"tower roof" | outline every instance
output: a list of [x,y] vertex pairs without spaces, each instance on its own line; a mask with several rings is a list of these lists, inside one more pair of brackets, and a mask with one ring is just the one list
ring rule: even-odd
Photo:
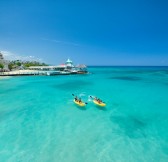
[[67,63],[71,63],[73,62],[69,59],[65,62]]

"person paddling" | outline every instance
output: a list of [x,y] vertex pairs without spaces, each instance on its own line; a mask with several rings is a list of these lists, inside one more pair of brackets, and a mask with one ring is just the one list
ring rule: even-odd
[[99,103],[101,103],[103,101],[96,97],[93,99],[95,100]]
[[96,97],[93,98],[94,97],[90,96],[92,98],[96,101],[100,104],[104,102],[100,99]]
[[74,98],[76,102],[82,103],[82,101],[80,97],[79,100],[77,96]]
[[74,98],[76,102],[77,100],[78,102],[78,97],[77,96]]
[[84,102],[80,99],[82,98],[79,98],[73,94],[71,95],[74,96],[74,100],[75,104],[77,104],[79,106],[84,106],[89,103],[85,102]]
[[107,104],[100,99],[99,98],[90,96],[90,98],[92,98],[94,103],[99,106],[103,107],[107,106],[105,105]]
[[100,98],[99,100],[98,98],[97,101],[100,105],[101,101]]
[[80,97],[78,101],[80,104],[82,102]]

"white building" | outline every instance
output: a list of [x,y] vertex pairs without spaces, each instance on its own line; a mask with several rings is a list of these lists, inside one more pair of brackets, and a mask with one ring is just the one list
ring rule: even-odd
[[73,62],[69,59],[68,59],[65,64],[67,68],[73,68],[74,67]]

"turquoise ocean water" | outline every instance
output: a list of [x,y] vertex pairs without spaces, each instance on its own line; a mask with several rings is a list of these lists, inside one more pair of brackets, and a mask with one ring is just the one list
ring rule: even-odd
[[[51,76],[38,76],[16,77],[0,80],[0,161],[5,162],[168,162],[168,67],[90,67],[88,70],[93,74],[83,75]],[[100,108],[94,105],[89,97],[90,95],[97,96],[106,102],[106,108]],[[73,98],[72,93],[79,96],[89,104],[85,108],[77,107],[73,102]]]

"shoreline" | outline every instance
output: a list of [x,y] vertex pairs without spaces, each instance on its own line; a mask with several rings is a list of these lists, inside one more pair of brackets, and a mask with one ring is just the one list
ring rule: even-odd
[[12,77],[10,76],[0,76],[0,80],[3,79],[8,79]]
[[74,72],[72,71],[73,72],[63,71],[52,71],[36,70],[15,70],[17,71],[4,72],[0,73],[1,78],[2,77],[6,77],[4,76],[8,77],[13,76],[25,76],[40,75],[48,76],[53,75],[65,75],[80,74],[86,74],[89,72],[83,72],[77,71],[79,72],[75,71]]

